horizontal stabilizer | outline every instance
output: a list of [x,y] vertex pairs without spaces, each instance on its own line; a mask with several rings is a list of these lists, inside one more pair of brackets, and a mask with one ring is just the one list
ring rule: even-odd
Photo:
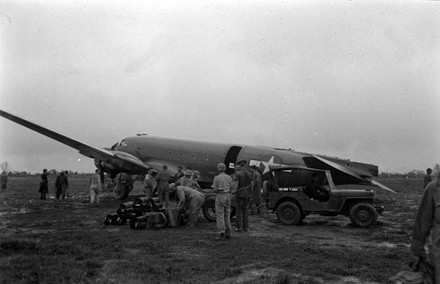
[[316,155],[313,155],[313,157],[317,159],[331,167],[336,169],[344,173],[362,181],[365,181],[365,179],[360,176],[350,169],[346,167],[336,163],[329,160]]
[[374,180],[371,180],[371,183],[378,187],[393,193],[396,194],[398,193],[388,187]]

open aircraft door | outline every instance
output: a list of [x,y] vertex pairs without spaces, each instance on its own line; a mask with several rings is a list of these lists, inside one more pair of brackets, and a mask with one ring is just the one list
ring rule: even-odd
[[237,159],[238,155],[242,149],[242,147],[237,146],[234,146],[230,147],[226,155],[225,160],[224,162],[226,166],[226,170],[225,173],[229,175],[233,174],[234,172],[235,167],[235,163]]

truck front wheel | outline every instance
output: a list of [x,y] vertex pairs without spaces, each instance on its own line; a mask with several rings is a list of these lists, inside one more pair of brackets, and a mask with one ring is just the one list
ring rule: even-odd
[[288,201],[286,201],[281,203],[278,207],[276,212],[278,220],[283,224],[288,225],[294,225],[298,224],[301,220],[302,214],[300,209],[294,202]]
[[375,224],[377,220],[378,216],[378,214],[374,207],[371,204],[367,203],[360,203],[356,204],[351,208],[349,217],[352,224],[357,227],[361,227],[364,228],[369,227]]

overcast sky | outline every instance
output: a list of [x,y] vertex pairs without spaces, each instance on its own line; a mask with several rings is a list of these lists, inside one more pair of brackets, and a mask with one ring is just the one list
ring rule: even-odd
[[[0,6],[0,108],[69,136],[99,147],[108,147],[125,137],[143,133],[168,137],[290,148],[300,151],[329,155],[379,165],[380,171],[402,172],[430,167],[440,162],[440,3],[436,1],[401,2],[339,1],[250,1],[1,1]],[[94,169],[93,160],[82,156],[75,150],[0,117],[0,162],[8,162],[12,170],[40,172],[42,168],[68,169],[88,172]]]

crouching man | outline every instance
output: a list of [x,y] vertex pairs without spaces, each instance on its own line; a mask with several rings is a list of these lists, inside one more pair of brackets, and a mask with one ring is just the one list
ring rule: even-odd
[[176,191],[176,195],[178,200],[178,208],[186,208],[189,214],[189,227],[195,227],[197,224],[199,211],[205,200],[205,196],[197,190],[188,187],[182,186],[176,186],[173,182],[170,186],[170,192]]
[[93,204],[99,205],[100,195],[100,194],[102,190],[102,184],[100,174],[100,170],[98,169],[96,169],[94,174],[91,176],[89,184],[90,184],[90,203]]

